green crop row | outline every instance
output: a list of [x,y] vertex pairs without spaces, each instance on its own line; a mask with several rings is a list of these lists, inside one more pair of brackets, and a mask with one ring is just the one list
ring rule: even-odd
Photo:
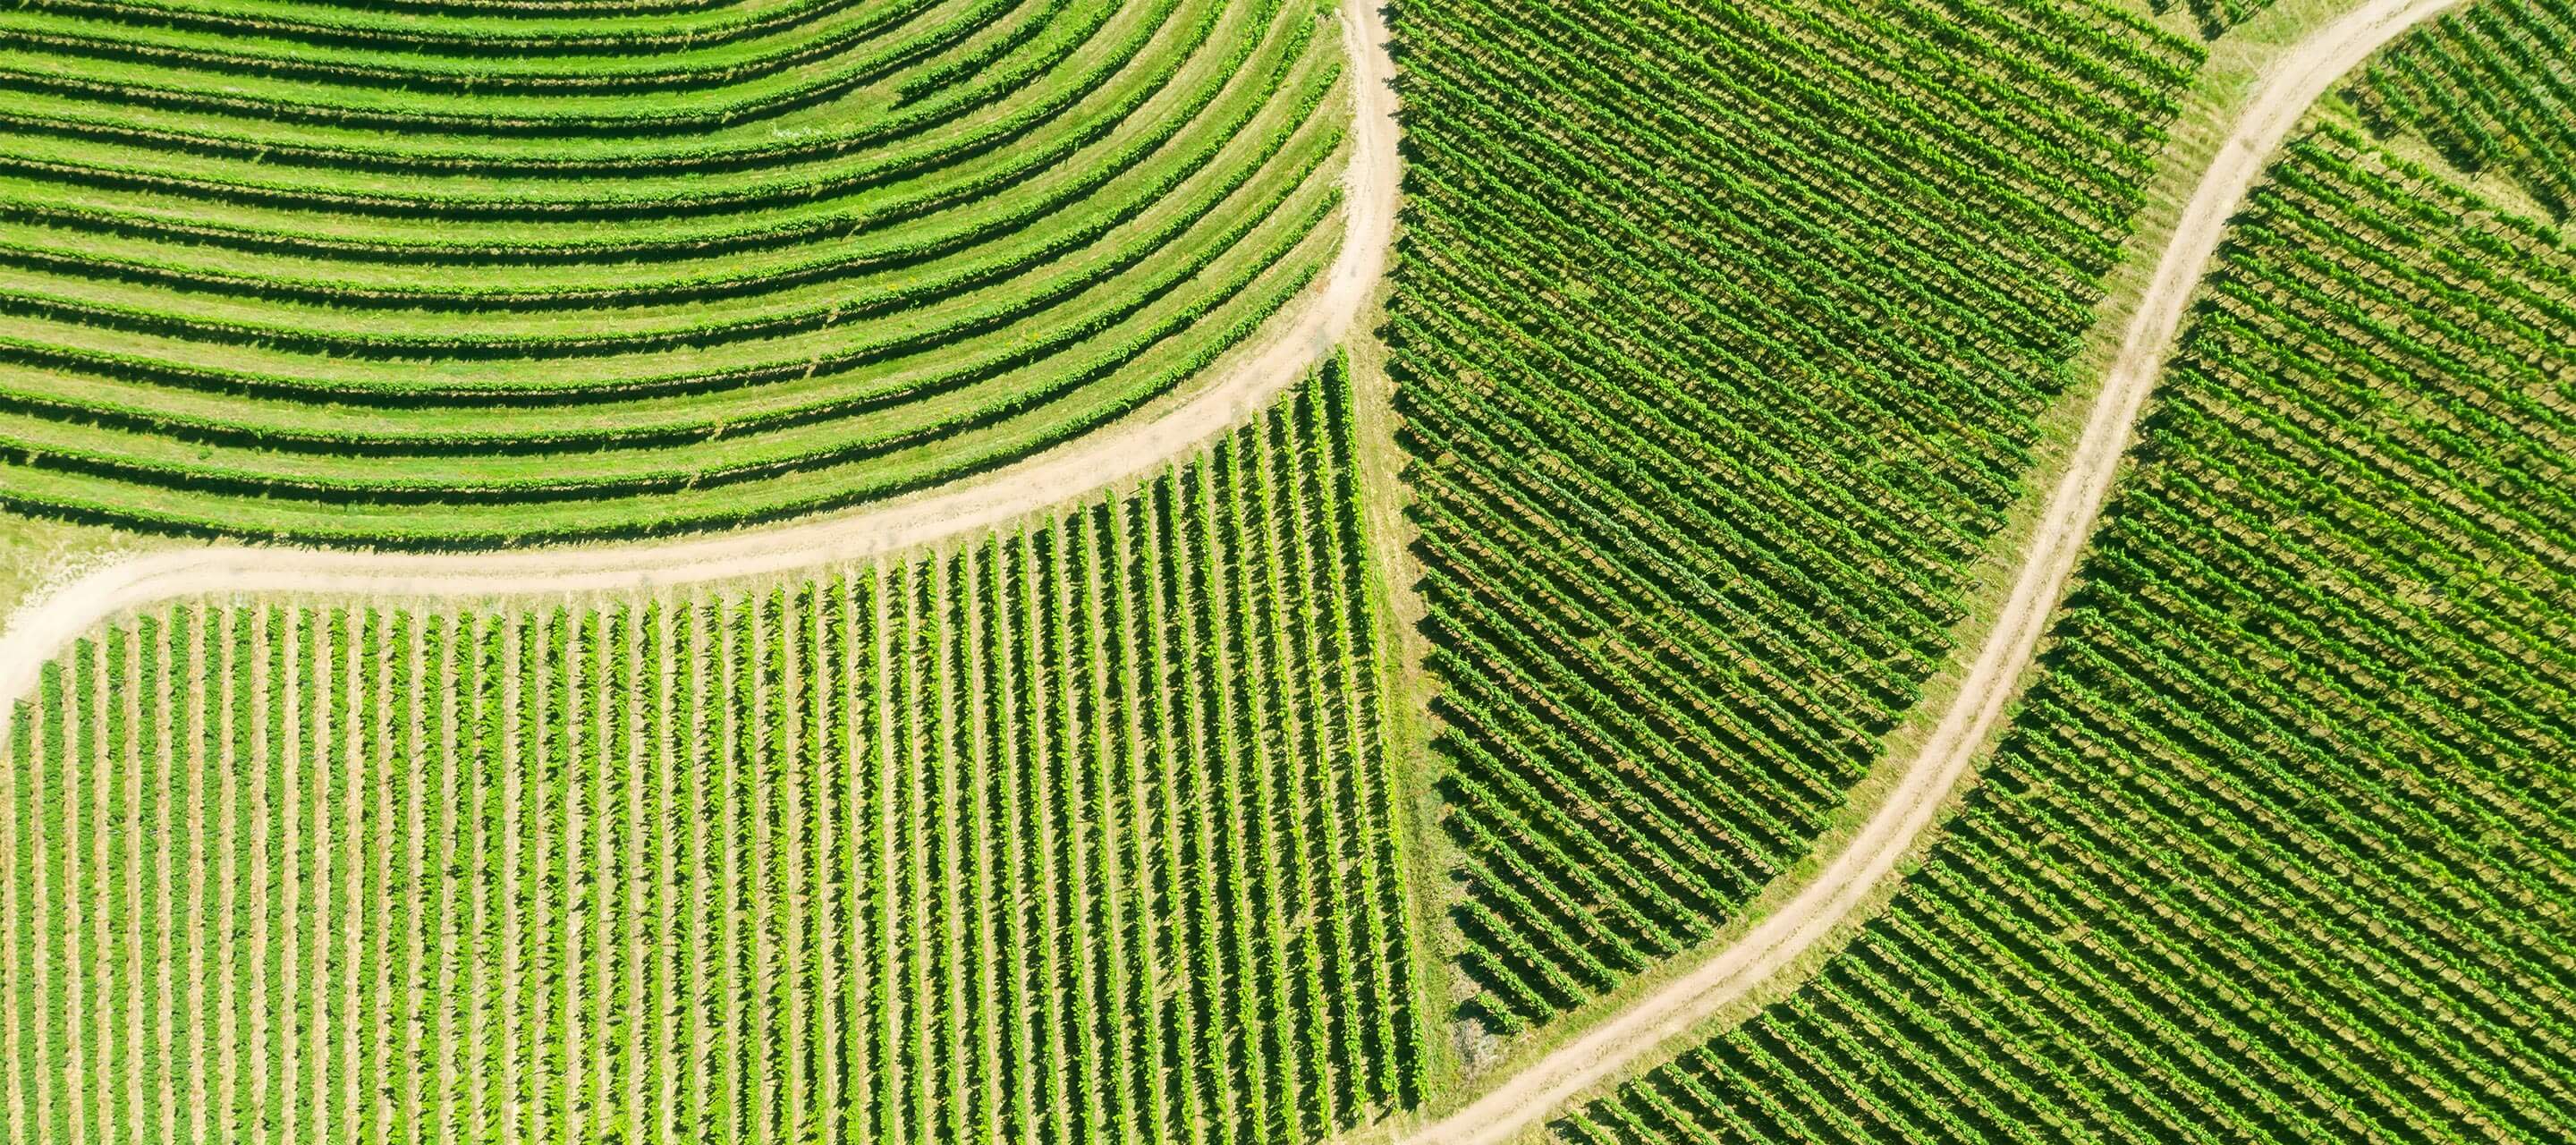
[[[71,93],[202,112],[393,128],[509,130],[554,129],[668,130],[716,127],[769,116],[859,92],[923,57],[961,48],[1003,13],[1030,0],[951,0],[924,11],[923,25],[887,29],[861,16],[817,58],[801,58],[802,66],[776,70],[756,65],[718,70],[687,83],[669,75],[636,77],[658,83],[627,93],[599,57],[576,56],[559,79],[572,90],[561,94],[511,92],[506,65],[493,60],[465,61],[450,80],[358,65],[316,67],[302,61],[316,52],[295,44],[272,44],[266,57],[133,51],[127,30],[105,31],[86,42],[18,33],[0,56],[0,87]],[[498,70],[498,92],[482,93],[471,82],[473,69],[490,66]],[[260,40],[214,37],[212,41],[256,49]],[[899,33],[890,43],[877,42],[887,30]]]
[[724,43],[791,28],[835,9],[830,0],[802,0],[749,7],[700,1],[654,11],[620,2],[621,13],[583,15],[574,5],[548,3],[553,14],[496,19],[393,12],[377,5],[364,8],[273,0],[218,0],[210,4],[181,0],[49,0],[50,10],[140,26],[185,28],[287,38],[325,45],[397,45],[434,47],[454,51],[522,51],[561,55],[591,51],[606,53],[670,46]]
[[2576,1135],[2576,936],[2576,652],[2576,418],[2565,409],[2563,380],[2576,364],[2576,261],[2555,238],[2332,126],[2293,143],[2235,228],[2051,640],[2047,662],[1975,789],[1886,913],[1783,1003],[1558,1124],[1565,1142],[2126,1140],[2168,1142],[2545,1141]]
[[521,47],[448,56],[436,42],[355,45],[280,34],[256,21],[228,21],[211,30],[176,22],[132,19],[114,5],[72,11],[50,5],[0,13],[0,29],[12,42],[78,58],[242,76],[404,86],[421,91],[484,90],[589,92],[725,86],[850,55],[857,46],[888,38],[899,56],[927,54],[949,40],[972,34],[994,21],[991,11],[970,8],[959,18],[906,28],[937,5],[934,0],[912,0],[906,5],[813,8],[777,25],[776,35],[694,37],[656,49],[614,54],[563,53]]
[[621,601],[459,610],[368,604],[184,604],[109,627],[47,666],[1,768],[0,1041],[8,1047],[0,1136],[14,1142],[538,1139],[1201,1142],[1317,1141],[1419,1097],[1419,1049],[1392,782],[1384,765],[1347,375],[1336,365],[1203,453],[1110,498],[954,546],[782,584]]

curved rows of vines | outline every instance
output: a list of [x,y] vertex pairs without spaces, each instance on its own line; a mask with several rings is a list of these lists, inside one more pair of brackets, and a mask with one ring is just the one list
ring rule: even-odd
[[229,3],[45,0],[0,11],[0,494],[10,508],[149,528],[415,546],[655,532],[758,521],[877,497],[1024,456],[1183,388],[1300,293],[1334,253],[1346,110],[1339,35],[1319,0],[902,0],[858,5],[812,1],[600,11],[443,5],[377,10],[304,0]]
[[2044,670],[1980,784],[1887,913],[1784,1003],[1557,1127],[1567,1142],[1765,1141],[2532,1142],[2576,1139],[2576,703],[2576,413],[2576,261],[2556,239],[2331,126],[2292,146],[2240,221],[2065,613]]
[[1962,572],[2017,497],[2040,412],[2062,387],[2200,50],[2114,8],[2086,0],[1780,0],[1708,6],[1625,0],[1531,6],[1439,0],[1405,7],[1398,31],[1409,157],[1407,221],[1389,326],[1432,636],[1448,834],[1464,858],[1453,952],[1487,1031],[1526,1029],[1704,936],[1801,855],[1948,649],[1949,628],[1964,616]]
[[1417,1038],[1341,375],[1134,494],[942,552],[752,593],[716,591],[637,604],[467,611],[317,604],[181,605],[120,623],[50,666],[1,774],[0,1137],[14,1142],[454,1140],[1232,1142],[1313,1140],[1414,1096]]
[[2410,131],[2422,134],[2451,162],[2472,173],[2498,169],[2562,223],[2576,212],[2576,3],[2569,0],[2479,0],[2413,34],[2375,60],[2351,92],[2367,119],[2382,132]]

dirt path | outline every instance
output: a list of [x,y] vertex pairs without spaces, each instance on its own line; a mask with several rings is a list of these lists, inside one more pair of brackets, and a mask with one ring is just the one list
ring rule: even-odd
[[30,694],[42,664],[109,616],[173,598],[234,593],[291,592],[370,594],[471,599],[502,595],[632,590],[757,575],[873,556],[983,529],[1158,469],[1171,457],[1193,450],[1267,405],[1340,342],[1377,286],[1387,263],[1400,187],[1392,61],[1376,0],[1340,0],[1349,79],[1357,104],[1344,202],[1346,236],[1318,294],[1285,327],[1276,327],[1204,389],[1151,420],[1120,424],[970,480],[852,512],[761,530],[653,544],[577,547],[485,554],[389,554],[223,545],[142,556],[100,569],[20,607],[0,634],[0,751],[5,751],[16,698]]
[[1498,1145],[1531,1128],[1594,1086],[1614,1080],[1786,968],[1845,923],[1929,827],[2011,699],[2092,531],[2138,418],[2231,215],[2306,110],[2342,76],[2398,33],[2451,7],[2459,0],[2371,0],[2288,51],[2263,78],[2185,209],[2087,422],[2070,468],[2053,493],[2008,599],[1957,698],[1885,804],[1807,886],[1733,946],[1506,1079],[1460,1111],[1398,1137],[1403,1145]]

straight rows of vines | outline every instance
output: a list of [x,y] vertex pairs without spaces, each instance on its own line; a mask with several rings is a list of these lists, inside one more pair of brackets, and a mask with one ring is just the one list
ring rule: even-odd
[[647,604],[498,611],[272,604],[171,607],[117,625],[48,666],[0,785],[0,1137],[13,1142],[903,1141],[1254,1142],[1318,1139],[1414,1096],[1417,1034],[1382,746],[1341,373],[1128,497],[940,553],[761,591],[693,594]]
[[2137,470],[2116,495],[2036,684],[1977,788],[1888,912],[1784,1003],[1557,1126],[1567,1142],[2538,1142],[2576,1139],[2576,666],[2576,260],[2529,224],[2495,216],[2451,185],[2331,127],[2294,144],[2238,224],[2144,436]]
[[2039,414],[2062,388],[2200,50],[2114,8],[2084,0],[1774,0],[1710,6],[1626,0],[1536,5],[1440,0],[1405,7],[1397,28],[1409,153],[1407,226],[1388,320],[1434,651],[1447,834],[1463,857],[1453,950],[1474,1019],[1490,1032],[1527,1029],[1705,936],[1801,854],[1949,649],[1949,628],[1965,616],[1963,571],[2017,498]]

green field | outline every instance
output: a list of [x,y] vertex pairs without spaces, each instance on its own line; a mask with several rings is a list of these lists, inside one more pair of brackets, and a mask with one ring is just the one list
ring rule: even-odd
[[1337,369],[1203,455],[1126,495],[944,550],[755,591],[716,589],[644,601],[459,609],[309,602],[181,604],[119,624],[50,665],[0,778],[3,1140],[71,1141],[841,1140],[1183,1142],[1311,1140],[1419,1095],[1419,1031],[1353,480],[1347,387]]
[[29,0],[0,8],[0,989],[0,1145],[1683,1145],[2576,1143],[2576,0],[632,0]]
[[1888,912],[1784,1003],[1558,1126],[1569,1141],[2558,1141],[2576,1135],[2576,786],[2576,426],[2565,382],[2576,366],[2576,261],[2555,236],[2330,127],[2295,143],[2239,222],[2056,634],[2046,666],[1980,783]]
[[316,2],[212,4],[79,0],[0,11],[0,496],[19,511],[156,530],[416,547],[651,533],[766,521],[881,497],[1019,458],[1187,387],[1304,290],[1335,250],[1346,109],[1338,30],[1316,0],[1083,4],[1054,0],[915,0],[859,5],[788,2],[599,13],[435,5],[374,11]]
[[1772,2],[1689,11],[1617,1],[1531,8],[1448,0],[1403,10],[1409,220],[1387,333],[1418,524],[1448,834],[1465,884],[1450,945],[1478,1025],[1506,1034],[1538,1024],[1706,936],[1804,852],[1948,649],[1965,612],[1962,572],[2019,494],[2041,412],[2064,384],[2200,50],[2091,0],[2020,4]]

